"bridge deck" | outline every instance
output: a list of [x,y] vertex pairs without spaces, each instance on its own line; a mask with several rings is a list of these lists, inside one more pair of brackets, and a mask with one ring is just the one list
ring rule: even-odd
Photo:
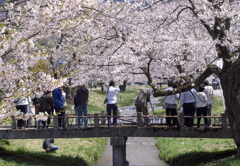
[[98,137],[165,137],[200,138],[232,138],[232,134],[229,128],[216,127],[210,128],[178,128],[162,126],[158,127],[147,127],[117,126],[115,127],[99,127],[77,128],[67,128],[63,129],[53,128],[43,129],[29,128],[18,130],[20,129],[2,128],[0,130],[0,139],[33,139],[50,137],[55,138],[75,138]]

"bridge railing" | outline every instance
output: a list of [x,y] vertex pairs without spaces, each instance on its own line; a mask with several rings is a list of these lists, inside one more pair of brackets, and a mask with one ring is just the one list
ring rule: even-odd
[[[152,127],[156,127],[154,126],[162,127],[160,126],[166,127],[166,119],[167,117],[178,118],[179,123],[180,127],[184,127],[184,119],[187,118],[195,118],[193,119],[202,118],[212,118],[213,124],[213,126],[224,128],[228,128],[228,121],[226,113],[222,113],[220,116],[215,114],[214,116],[186,116],[185,117],[183,113],[181,113],[180,112],[178,116],[159,116],[151,115],[147,116],[140,113],[136,114],[138,115],[128,116],[115,116],[116,118],[117,117],[118,126],[132,126],[143,127],[144,118],[149,118],[151,126]],[[105,111],[103,111],[100,113],[89,114],[89,116],[76,116],[73,114],[65,114],[67,115],[63,117],[59,117],[56,115],[51,115],[51,118],[53,122],[50,127],[57,128],[58,128],[58,118],[63,118],[64,123],[64,127],[68,127],[69,128],[78,126],[77,119],[80,118],[88,118],[88,123],[89,127],[107,127],[107,118],[109,117],[113,118],[114,116],[107,116]],[[26,127],[32,128],[37,127],[37,120],[33,118],[34,119],[29,119],[27,123],[29,125]],[[12,125],[8,127],[13,129],[17,129],[17,119],[14,117],[12,117]]]

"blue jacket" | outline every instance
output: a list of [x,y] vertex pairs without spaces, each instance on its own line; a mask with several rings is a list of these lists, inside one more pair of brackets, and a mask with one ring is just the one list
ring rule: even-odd
[[54,105],[55,108],[60,108],[58,109],[63,110],[64,106],[64,100],[61,90],[59,88],[55,88],[57,89],[54,89],[53,93]]

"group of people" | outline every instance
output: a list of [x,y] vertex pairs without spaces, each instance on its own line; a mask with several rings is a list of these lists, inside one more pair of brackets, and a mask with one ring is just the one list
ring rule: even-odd
[[[55,110],[58,115],[58,124],[60,128],[64,125],[64,119],[61,117],[64,117],[65,113],[66,103],[66,94],[63,90],[63,87],[59,87],[55,89],[52,91],[48,90],[43,84],[41,87],[38,87],[32,98],[32,100],[29,96],[28,98],[23,96],[19,99],[14,101],[15,104],[16,102],[16,109],[20,111],[23,115],[29,112],[28,109],[30,109],[30,104],[32,103],[35,107],[35,114],[38,115],[41,113],[43,114],[47,113],[48,115],[46,120],[38,120],[37,124],[37,128],[48,128],[50,123],[51,117],[51,116]],[[27,127],[27,125],[24,119],[23,118],[19,118],[17,122],[17,126],[19,130],[20,129]]]
[[[211,111],[213,103],[214,105],[213,92],[213,87],[211,86],[210,85],[208,80],[205,80],[197,89],[197,90],[193,88],[187,91],[177,94],[169,95],[165,97],[165,103],[166,115],[169,116],[177,116],[177,112],[178,98],[180,101],[180,111],[181,109],[184,115],[184,116],[188,116],[190,117],[185,117],[185,126],[190,128],[193,127],[194,122],[194,118],[191,116],[194,116],[196,111],[196,115],[199,116],[211,116]],[[179,125],[177,117],[167,117],[166,120],[166,124],[171,127],[172,126],[179,126]],[[204,127],[212,127],[212,119],[208,117],[204,117]],[[172,81],[168,81],[168,87],[165,91],[171,90],[176,86]],[[197,127],[200,127],[201,118],[199,117],[197,119]],[[190,83],[191,82],[186,82],[182,85],[186,85]]]

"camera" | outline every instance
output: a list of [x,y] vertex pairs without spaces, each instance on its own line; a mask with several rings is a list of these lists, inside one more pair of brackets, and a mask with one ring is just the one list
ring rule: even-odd
[[104,101],[104,103],[105,105],[108,101],[107,97]]

